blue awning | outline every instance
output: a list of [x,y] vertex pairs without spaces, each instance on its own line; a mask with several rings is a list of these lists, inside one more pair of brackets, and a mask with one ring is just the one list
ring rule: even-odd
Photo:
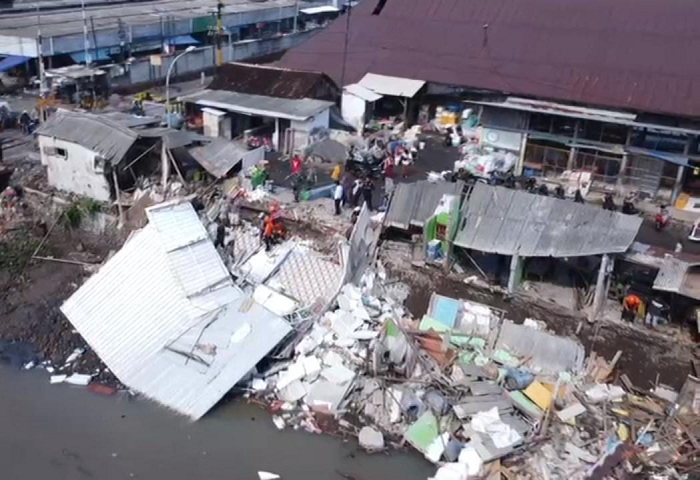
[[166,41],[170,45],[190,45],[199,44],[200,42],[190,35],[181,35],[170,38]]
[[20,56],[14,55],[10,55],[0,60],[0,72],[4,72],[23,64],[32,58],[30,57]]
[[624,147],[629,154],[644,156],[657,159],[681,166],[685,167],[689,167],[688,158],[686,157],[669,153],[645,149],[631,146]]
[[[98,61],[111,60],[110,54],[112,49],[108,48],[97,48],[97,58],[95,58],[95,49],[88,49],[88,55],[91,61]],[[79,52],[75,52],[70,54],[71,58],[77,63],[85,63],[85,54],[84,50]]]

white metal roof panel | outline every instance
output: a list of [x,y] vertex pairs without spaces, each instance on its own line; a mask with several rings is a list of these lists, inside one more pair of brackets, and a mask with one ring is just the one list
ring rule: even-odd
[[182,101],[195,103],[201,106],[217,108],[242,114],[275,118],[280,118],[298,121],[305,121],[332,107],[334,102],[314,99],[290,99],[249,94],[220,90],[204,90],[193,94],[179,97]]
[[340,288],[344,275],[344,269],[339,265],[323,259],[316,253],[303,246],[297,245],[286,257],[284,261],[278,268],[276,273],[272,276],[266,284],[271,287],[276,284],[284,288],[282,292],[309,307],[320,298],[325,299],[332,298]]
[[[191,214],[181,205],[166,204],[151,211],[149,217],[154,221],[133,235],[117,253],[73,295],[61,307],[62,311],[87,342],[122,383],[163,405],[194,419],[201,417],[244,375],[290,331],[288,323],[247,300],[229,277],[221,281],[219,273],[226,268],[209,240],[196,242],[193,251],[190,245],[168,252],[164,246],[178,246],[178,241],[167,236],[178,225],[182,226],[183,238],[200,239],[198,228],[189,224],[196,216],[190,204]],[[183,353],[174,353],[170,346],[181,346],[191,338],[193,330],[197,332],[197,344],[191,344],[190,357],[183,358]],[[206,295],[195,295],[188,299],[187,291],[203,286],[207,281],[211,283]],[[243,341],[234,342],[231,336],[242,328],[248,330]],[[205,352],[216,352],[207,359]],[[212,248],[203,249],[202,242]]]
[[425,85],[426,81],[368,73],[357,83],[361,86],[374,92],[382,95],[397,96],[411,98],[415,96],[421,88]]
[[353,95],[367,102],[373,102],[383,98],[383,95],[375,92],[361,85],[357,84],[352,84],[344,87],[344,90]]
[[298,11],[303,14],[312,15],[324,13],[335,13],[339,12],[339,9],[335,7],[330,5],[321,6],[305,8]]

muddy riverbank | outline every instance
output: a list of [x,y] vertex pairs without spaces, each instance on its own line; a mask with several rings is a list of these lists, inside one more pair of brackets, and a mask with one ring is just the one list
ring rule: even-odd
[[143,400],[130,399],[124,394],[108,397],[91,394],[82,388],[65,385],[49,385],[48,376],[38,371],[21,372],[2,365],[0,369],[0,420],[4,434],[0,438],[0,463],[3,467],[1,477],[14,480],[33,480],[38,478],[115,480],[119,479],[216,480],[255,480],[259,470],[277,473],[285,480],[340,480],[425,479],[434,473],[434,467],[417,454],[406,453],[367,455],[355,443],[293,430],[277,431],[265,410],[240,402],[223,403],[199,422],[191,423]]

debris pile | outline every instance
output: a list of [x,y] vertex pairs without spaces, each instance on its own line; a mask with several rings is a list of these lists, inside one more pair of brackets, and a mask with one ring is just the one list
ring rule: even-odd
[[480,478],[600,478],[628,473],[653,472],[660,478],[678,478],[696,468],[700,435],[700,383],[691,376],[681,394],[661,385],[646,393],[636,388],[623,376],[610,383],[622,351],[610,363],[593,353],[587,360],[581,343],[546,332],[541,322],[529,319],[520,326],[504,318],[504,312],[488,306],[433,294],[428,311],[420,320],[412,320],[402,305],[410,292],[405,285],[389,282],[380,264],[377,271],[367,271],[358,285],[346,284],[336,298],[336,308],[297,326],[297,335],[286,359],[283,354],[247,382],[250,395],[270,406],[276,428],[303,428],[310,432],[357,436],[360,445],[370,452],[410,445],[439,467],[433,480]]

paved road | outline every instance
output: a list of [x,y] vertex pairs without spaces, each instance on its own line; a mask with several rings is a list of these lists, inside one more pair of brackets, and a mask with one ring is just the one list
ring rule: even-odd
[[256,480],[259,469],[276,473],[284,480],[381,480],[386,479],[423,480],[434,473],[434,468],[416,454],[382,455],[370,456],[358,451],[355,442],[344,443],[334,438],[289,430],[277,431],[265,411],[243,404],[229,404],[220,407],[194,425],[147,402],[123,397],[99,397],[82,388],[63,385],[49,385],[48,376],[40,372],[17,371],[0,364],[0,478],[10,480],[88,480],[137,479],[160,480]]

